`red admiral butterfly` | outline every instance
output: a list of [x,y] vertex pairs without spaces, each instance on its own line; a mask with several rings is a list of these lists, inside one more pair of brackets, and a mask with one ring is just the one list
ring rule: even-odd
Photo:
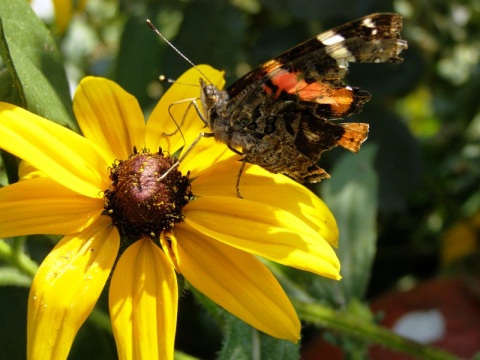
[[399,14],[381,13],[367,16],[325,32],[289,50],[272,60],[266,62],[241,78],[225,90],[220,90],[200,79],[202,89],[201,100],[204,111],[203,119],[216,139],[227,144],[230,149],[243,155],[244,161],[258,165],[272,172],[285,174],[299,182],[316,182],[329,177],[327,172],[316,165],[321,153],[339,145],[356,153],[368,134],[368,123],[335,123],[331,121],[360,112],[364,103],[370,100],[370,94],[364,90],[346,85],[340,80],[347,75],[348,62],[380,63],[384,62],[399,63],[404,60],[397,56],[402,50],[407,48],[407,42],[399,38],[403,20]]
[[[368,123],[337,123],[331,122],[361,111],[363,104],[370,100],[370,94],[362,89],[345,85],[342,80],[347,74],[348,62],[379,63],[385,62],[400,63],[404,60],[398,57],[401,51],[407,48],[407,42],[399,37],[403,19],[400,15],[391,13],[378,13],[361,18],[320,34],[261,65],[241,78],[224,91],[200,79],[203,114],[194,99],[192,103],[199,115],[213,133],[201,134],[191,146],[195,145],[201,136],[212,136],[224,143],[233,151],[242,155],[244,160],[237,182],[237,192],[239,196],[239,180],[246,162],[258,165],[274,173],[282,173],[300,182],[317,182],[331,176],[316,164],[322,153],[339,145],[356,153],[368,135]],[[149,26],[189,62],[167,39],[147,20]]]

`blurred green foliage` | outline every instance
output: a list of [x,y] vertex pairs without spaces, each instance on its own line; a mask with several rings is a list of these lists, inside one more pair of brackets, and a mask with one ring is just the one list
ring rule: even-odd
[[[30,63],[31,69],[25,76],[8,70],[11,61],[28,61],[32,47],[41,38],[42,46],[50,46],[46,41],[48,33],[38,24],[11,20],[8,6],[0,7],[0,16],[5,32],[1,34],[3,40],[12,30],[29,34],[18,39],[17,48],[5,49],[7,41],[0,42],[3,63],[0,67],[0,81],[15,84],[48,73],[50,64],[63,61],[72,92],[83,75],[93,75],[111,78],[137,97],[147,113],[153,107],[169,84],[158,82],[159,74],[174,79],[191,66],[163,41],[154,35],[144,21],[149,18],[172,43],[195,64],[205,63],[224,70],[228,84],[262,62],[325,30],[370,13],[395,10],[404,16],[403,37],[409,41],[409,48],[402,56],[406,59],[402,65],[376,64],[353,64],[347,82],[368,90],[374,97],[353,120],[368,123],[372,126],[367,145],[359,155],[345,154],[344,150],[334,150],[324,156],[321,163],[334,177],[313,189],[323,195],[338,219],[341,233],[340,254],[342,258],[344,282],[334,296],[329,285],[292,273],[289,278],[303,282],[310,293],[341,309],[352,298],[371,298],[392,288],[405,279],[421,280],[448,271],[467,271],[474,274],[479,269],[440,263],[442,236],[449,227],[478,213],[480,205],[480,64],[480,0],[442,0],[419,2],[411,0],[342,0],[161,0],[140,1],[89,0],[85,12],[76,16],[65,34],[55,34],[60,53],[52,51],[44,63]],[[212,358],[221,346],[220,330],[194,303],[191,296],[185,296],[180,305],[177,345],[179,349],[202,358]],[[0,290],[0,358],[22,359],[24,355],[27,287],[2,286]],[[87,358],[92,345],[100,359],[115,358],[113,339],[87,321],[77,338],[70,358]],[[64,97],[32,111],[75,129],[68,100]],[[14,86],[10,92],[0,92],[1,99],[23,106],[31,100],[40,104],[38,88],[22,93],[24,87]],[[25,243],[27,253],[39,264],[54,242],[51,238],[37,237]],[[477,246],[456,261],[459,265],[465,258],[478,256],[478,234]],[[43,89],[56,87],[49,76]],[[60,85],[65,82],[61,74],[54,74]],[[6,186],[7,178],[2,170],[0,181]],[[18,284],[29,285],[21,273]],[[9,169],[8,158],[4,158],[4,166]],[[344,193],[354,189],[355,196]]]

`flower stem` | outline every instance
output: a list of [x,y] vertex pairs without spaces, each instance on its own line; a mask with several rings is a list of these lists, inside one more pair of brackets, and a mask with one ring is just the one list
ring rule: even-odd
[[445,351],[420,344],[404,338],[374,323],[368,322],[348,313],[334,310],[328,307],[317,304],[306,303],[302,302],[295,302],[294,304],[301,319],[312,323],[319,326],[338,331],[342,333],[374,343],[381,345],[390,349],[396,350],[422,359],[439,360],[455,360],[459,358]]
[[388,329],[376,324],[369,320],[345,311],[340,311],[318,303],[315,299],[287,277],[286,277],[277,264],[270,262],[266,262],[287,291],[292,302],[301,320],[306,321],[323,328],[336,331],[341,333],[373,344],[377,344],[387,348],[411,355],[419,358],[433,360],[459,360],[460,358],[446,351],[420,344],[400,336],[394,333]]
[[28,275],[33,278],[39,266],[29,257],[22,251],[23,245],[25,238],[16,238],[14,241],[13,246],[9,244],[4,240],[0,240],[0,258],[4,259],[8,263],[12,265],[18,269],[22,272]]

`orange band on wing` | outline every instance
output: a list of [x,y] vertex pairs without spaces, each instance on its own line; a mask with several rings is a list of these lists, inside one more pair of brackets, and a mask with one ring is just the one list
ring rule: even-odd
[[275,97],[280,96],[284,92],[297,95],[301,100],[315,102],[321,104],[326,104],[330,105],[333,112],[340,115],[348,112],[353,101],[353,93],[351,88],[345,88],[333,89],[330,85],[319,82],[308,83],[304,80],[299,78],[296,74],[280,68],[276,73],[270,76],[270,81],[276,87],[273,88],[263,83],[263,88],[266,93]]

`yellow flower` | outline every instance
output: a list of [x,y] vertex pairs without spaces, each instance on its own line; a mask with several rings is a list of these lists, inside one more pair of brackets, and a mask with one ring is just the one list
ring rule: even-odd
[[[162,98],[146,124],[136,99],[110,80],[88,77],[81,82],[74,98],[74,111],[84,137],[14,105],[0,103],[0,147],[26,161],[20,170],[21,181],[0,189],[0,237],[35,234],[59,234],[64,236],[42,263],[33,281],[28,304],[28,355],[30,359],[66,359],[76,333],[92,310],[115,265],[109,289],[109,305],[114,334],[120,359],[149,358],[173,359],[178,296],[176,273],[181,273],[191,284],[228,311],[265,333],[296,342],[300,335],[300,322],[288,298],[272,274],[256,256],[339,280],[339,262],[333,250],[338,237],[335,220],[325,204],[309,191],[286,177],[269,173],[256,166],[247,165],[240,184],[244,199],[237,198],[235,184],[240,165],[239,156],[211,139],[203,138],[173,172],[159,182],[159,178],[174,162],[170,156],[192,142],[205,127],[194,111],[189,111],[179,132],[177,124],[185,117],[186,103],[169,107],[175,101],[198,96],[198,88],[175,84]],[[214,84],[223,86],[222,73],[205,66],[200,67]],[[177,80],[179,84],[198,82],[199,73],[192,69]]]
[[76,1],[72,0],[53,0],[54,9],[55,13],[55,17],[56,31],[61,34],[65,32],[69,24],[74,13],[78,12],[82,12],[85,8],[87,0],[80,0]]

